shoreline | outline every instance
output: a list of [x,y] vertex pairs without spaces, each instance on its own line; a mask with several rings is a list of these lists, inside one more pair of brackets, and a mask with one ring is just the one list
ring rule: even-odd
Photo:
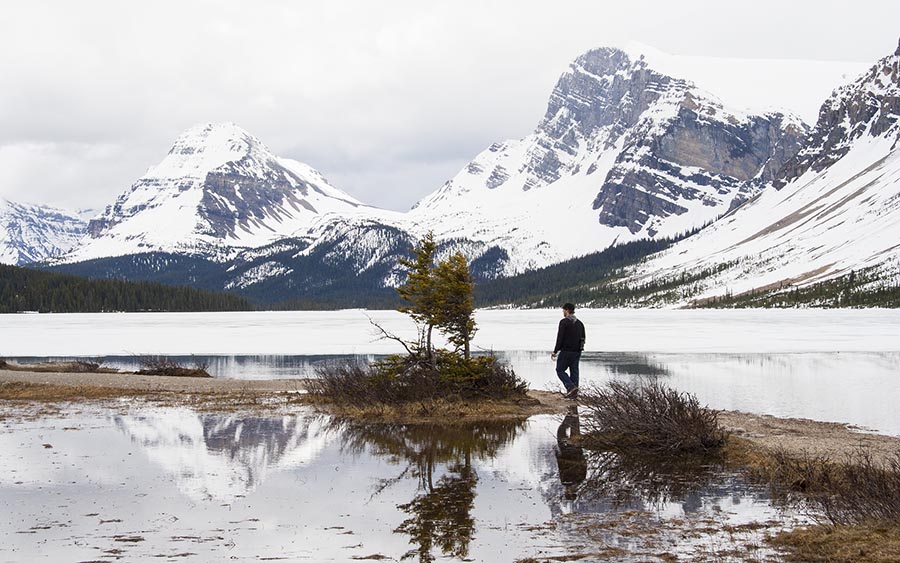
[[[290,405],[304,404],[315,407],[321,407],[308,401],[298,402],[305,394],[305,379],[250,380],[140,375],[125,373],[81,373],[17,371],[0,369],[0,384],[18,384],[63,388],[68,391],[57,399],[52,396],[39,399],[0,399],[0,416],[6,410],[37,402],[77,402],[82,400],[101,401],[116,397],[165,397],[176,402],[182,397],[186,404],[198,404],[190,399],[190,393],[211,399],[202,403],[204,409],[231,410],[243,407],[257,408],[268,399],[291,397]],[[838,460],[862,448],[866,449],[877,458],[886,458],[900,451],[900,437],[877,433],[848,424],[734,411],[718,411],[719,421],[723,428],[733,435],[768,450],[782,450],[789,454],[821,456]],[[542,414],[564,415],[573,404],[557,393],[538,390],[528,390],[528,401],[512,406],[503,416],[526,417]],[[246,403],[239,400],[234,404],[228,401],[216,402],[215,397],[249,399]],[[81,397],[79,390],[93,390]],[[102,390],[110,391],[110,395],[104,398]],[[487,416],[499,415],[488,411]]]

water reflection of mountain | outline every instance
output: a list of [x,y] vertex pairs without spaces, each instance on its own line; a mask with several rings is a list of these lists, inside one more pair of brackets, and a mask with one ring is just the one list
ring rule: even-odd
[[164,471],[173,477],[181,491],[194,500],[227,501],[252,490],[265,480],[269,470],[294,467],[312,462],[326,445],[326,432],[322,421],[316,417],[300,415],[275,418],[246,417],[233,415],[203,414],[181,408],[171,408],[115,417],[115,423],[118,429],[144,448],[149,459],[162,467]]

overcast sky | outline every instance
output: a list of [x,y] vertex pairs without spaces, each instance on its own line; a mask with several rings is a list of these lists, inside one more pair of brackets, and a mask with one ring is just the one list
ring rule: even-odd
[[[437,188],[491,142],[528,135],[543,115],[549,94],[560,74],[575,57],[591,48],[637,41],[676,55],[871,63],[895,50],[900,32],[900,3],[894,0],[841,2],[785,0],[744,2],[700,1],[621,2],[443,1],[158,1],[152,2],[37,0],[5,4],[0,22],[0,198],[71,208],[102,208],[163,157],[180,131],[200,122],[233,121],[264,141],[278,155],[298,159],[320,170],[335,185],[370,204],[402,210]],[[815,108],[794,107],[800,114],[815,115]]]

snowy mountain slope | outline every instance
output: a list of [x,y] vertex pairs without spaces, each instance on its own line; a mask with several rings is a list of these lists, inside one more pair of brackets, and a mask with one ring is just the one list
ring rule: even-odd
[[67,252],[73,248],[85,232],[87,223],[75,215],[62,210],[49,207],[16,203],[0,198],[0,263],[16,265],[24,265],[45,260]]
[[900,87],[900,48],[879,62],[852,83],[838,89],[821,107],[819,119],[799,153],[785,165],[772,183],[779,189],[766,190],[731,214],[641,265],[628,280],[636,285],[654,279],[678,277],[715,269],[721,271],[684,290],[685,300],[777,288],[796,287],[831,279],[864,268],[873,268],[888,284],[900,281]]
[[807,127],[798,118],[781,114],[751,115],[729,107],[689,82],[657,73],[642,59],[632,60],[623,50],[597,49],[580,56],[560,78],[551,96],[545,116],[533,134],[521,140],[494,144],[474,159],[464,170],[412,209],[409,220],[421,230],[432,230],[441,238],[462,238],[504,248],[511,254],[506,275],[607,248],[614,243],[648,237],[671,236],[703,224],[726,212],[747,182],[756,177],[770,177],[797,149]]
[[317,172],[305,164],[273,155],[259,140],[235,125],[230,124],[202,124],[187,130],[178,138],[167,156],[138,180],[98,217],[91,221],[88,228],[89,236],[79,248],[64,258],[68,262],[153,251],[201,254],[218,259],[232,257],[235,248],[257,247],[287,236],[306,228],[321,215],[335,212],[350,212],[364,206],[352,197],[332,186]]

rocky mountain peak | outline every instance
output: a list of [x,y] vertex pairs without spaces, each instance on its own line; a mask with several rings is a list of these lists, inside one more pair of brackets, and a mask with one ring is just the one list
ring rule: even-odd
[[804,148],[783,167],[775,181],[776,187],[780,188],[809,170],[820,172],[839,160],[849,152],[854,142],[864,136],[877,137],[885,136],[900,138],[900,46],[895,53],[883,58],[852,82],[836,89],[821,107],[816,125],[806,140]]
[[77,216],[60,209],[44,206],[15,203],[0,197],[0,263],[22,265],[43,261],[59,255],[72,249],[85,233],[86,223]]
[[93,240],[67,259],[125,254],[134,252],[165,251],[230,255],[237,247],[257,247],[277,238],[291,236],[298,230],[307,228],[314,219],[326,213],[353,210],[361,205],[356,199],[330,185],[324,177],[312,168],[300,162],[276,156],[258,139],[233,123],[204,123],[189,128],[177,137],[171,149],[159,164],[152,167],[99,216],[88,224],[88,233]]
[[661,97],[673,89],[685,91],[691,86],[689,82],[664,75],[651,69],[643,58],[633,59],[625,52],[616,48],[599,48],[587,52],[577,58],[560,78],[551,94],[546,113],[537,130],[560,142],[561,147],[574,150],[578,142],[577,137],[590,138],[601,128],[610,128],[604,140],[610,142],[636,123],[642,114]]
[[250,158],[264,162],[274,159],[274,155],[255,137],[234,123],[203,123],[191,127],[178,136],[169,152],[160,164],[152,168],[147,174],[159,177],[175,178],[187,176],[198,177],[228,163]]

